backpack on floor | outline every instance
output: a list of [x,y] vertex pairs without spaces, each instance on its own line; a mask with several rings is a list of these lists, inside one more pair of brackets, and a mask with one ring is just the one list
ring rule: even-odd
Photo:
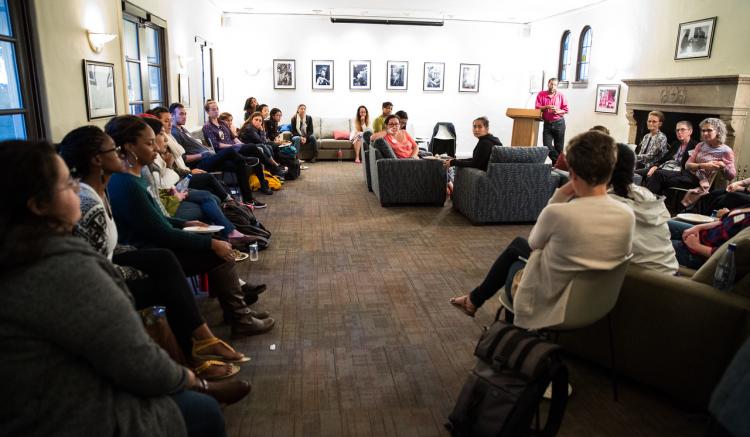
[[270,243],[271,234],[260,222],[255,216],[251,209],[235,202],[224,202],[222,206],[223,211],[228,220],[233,224],[238,231],[246,235],[259,237],[258,242],[259,249],[266,249]]
[[[474,353],[478,358],[476,366],[468,377],[459,395],[446,427],[454,437],[490,437],[520,437],[533,435],[554,436],[560,428],[568,397],[568,372],[560,357],[561,347],[533,333],[497,319],[481,336]],[[543,395],[550,382],[552,383],[552,398],[546,423],[542,429],[536,432],[532,425],[533,418],[538,414]]]
[[[280,179],[273,175],[267,170],[263,170],[265,179],[268,185],[269,189],[276,191],[281,190],[283,183]],[[260,190],[260,181],[258,177],[253,173],[250,177],[250,186],[253,191]]]
[[281,155],[279,159],[279,163],[287,167],[288,169],[287,173],[284,175],[285,180],[294,180],[300,177],[300,170],[301,165],[298,159],[294,158],[295,157],[288,158]]

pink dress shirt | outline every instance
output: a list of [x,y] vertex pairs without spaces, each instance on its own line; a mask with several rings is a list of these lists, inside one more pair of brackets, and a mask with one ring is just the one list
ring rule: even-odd
[[[535,108],[539,109],[544,106],[551,105],[555,105],[558,109],[563,111],[566,115],[568,112],[568,108],[567,101],[563,94],[558,91],[550,97],[547,90],[544,90],[538,93],[536,100]],[[556,114],[550,110],[542,110],[542,117],[545,122],[552,122],[557,121],[563,118],[563,114]]]

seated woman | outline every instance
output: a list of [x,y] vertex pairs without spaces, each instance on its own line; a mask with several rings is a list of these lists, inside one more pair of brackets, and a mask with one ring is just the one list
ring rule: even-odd
[[693,210],[700,214],[708,215],[715,211],[726,209],[733,209],[750,204],[750,178],[733,182],[724,189],[711,191],[710,193],[700,198]]
[[407,132],[400,129],[400,123],[399,118],[395,115],[390,115],[385,118],[385,131],[378,132],[372,135],[371,140],[372,142],[382,137],[393,150],[396,156],[401,159],[418,159],[419,149],[415,141]]
[[660,131],[664,121],[664,114],[660,111],[653,111],[648,114],[647,125],[649,132],[643,138],[637,149],[636,164],[636,169],[644,169],[642,176],[664,156],[668,152],[669,148],[666,135]]
[[745,228],[750,225],[750,204],[746,207],[735,209],[725,214],[720,220],[709,223],[694,225],[673,219],[668,222],[672,241],[676,254],[677,260],[680,265],[694,269],[700,268],[711,255],[723,244]]
[[239,138],[243,143],[257,147],[261,150],[267,161],[269,169],[273,174],[282,175],[286,173],[287,169],[279,164],[275,159],[278,155],[278,147],[273,143],[268,142],[264,129],[262,116],[260,112],[254,112],[245,122],[239,132]]
[[244,120],[242,121],[246,121],[249,118],[251,114],[257,111],[258,103],[257,99],[254,97],[250,97],[246,99],[245,104],[243,108],[244,112]]
[[151,127],[155,134],[155,140],[154,144],[157,154],[152,165],[142,167],[149,183],[150,192],[164,207],[167,214],[187,221],[204,220],[211,224],[224,226],[220,232],[222,236],[235,246],[239,246],[251,243],[256,239],[240,233],[226,217],[221,209],[219,199],[207,191],[192,189],[180,193],[174,186],[180,181],[180,177],[175,171],[168,167],[161,155],[167,153],[166,138],[162,122],[151,115],[142,119]]
[[140,177],[142,168],[152,163],[156,155],[154,148],[155,134],[146,122],[137,116],[125,115],[112,118],[105,126],[105,130],[125,156],[127,172],[113,174],[107,186],[114,218],[117,225],[119,242],[142,248],[160,247],[170,249],[178,259],[185,273],[190,276],[208,272],[210,286],[225,312],[231,315],[232,337],[265,333],[272,328],[275,322],[270,318],[261,320],[255,317],[256,313],[246,305],[235,266],[233,250],[230,244],[207,235],[183,232],[184,221],[164,216],[158,202],[149,194],[147,181]]
[[617,162],[610,183],[609,197],[623,203],[631,208],[635,214],[636,221],[633,242],[631,263],[645,268],[670,274],[674,274],[679,267],[675,256],[675,252],[670,239],[670,232],[667,223],[670,219],[670,215],[664,204],[663,198],[655,195],[645,188],[634,184],[633,177],[635,166],[635,154],[627,145],[617,144],[618,151]]
[[[120,264],[116,266],[122,275],[135,299],[135,305],[138,310],[157,305],[164,306],[168,309],[167,320],[178,344],[198,375],[207,379],[218,379],[236,374],[240,370],[235,366],[215,361],[216,359],[230,363],[247,362],[248,358],[214,336],[200,315],[191,290],[179,263],[170,250],[162,249],[148,249],[121,251],[115,256],[118,235],[105,188],[112,174],[123,171],[123,163],[111,138],[96,126],[84,126],[69,132],[58,146],[60,155],[71,169],[71,176],[80,181],[81,218],[74,228],[74,235],[83,238],[97,251],[112,261],[114,256]],[[137,267],[137,271],[126,267]]]
[[353,144],[355,155],[355,163],[361,163],[361,157],[360,152],[361,152],[364,140],[364,133],[371,130],[369,123],[369,113],[366,107],[363,105],[358,107],[356,116],[354,120],[354,131],[351,132],[350,136],[350,140]]
[[591,269],[611,269],[621,263],[630,253],[635,220],[633,212],[625,205],[607,196],[607,185],[614,168],[617,152],[614,140],[601,132],[589,131],[572,138],[567,147],[567,159],[570,170],[570,182],[556,190],[547,207],[543,209],[527,240],[518,236],[496,260],[483,282],[469,294],[452,298],[450,302],[471,317],[481,305],[507,283],[523,265],[518,259],[528,259],[515,297],[506,292],[506,299],[502,299],[508,310],[515,313],[515,324],[526,329],[539,329],[560,324],[563,320],[564,310],[568,297],[563,291],[576,272]]
[[295,114],[290,120],[291,125],[292,141],[299,152],[301,152],[301,146],[308,143],[311,145],[312,156],[309,162],[316,163],[319,152],[319,147],[314,132],[312,117],[306,114],[306,104],[300,104]]
[[664,194],[669,187],[687,188],[698,187],[688,192],[683,199],[683,206],[689,206],[696,202],[699,197],[707,193],[710,183],[718,171],[722,171],[727,180],[732,180],[736,175],[734,160],[734,154],[731,148],[723,143],[726,138],[726,125],[719,118],[707,118],[700,123],[702,142],[697,145],[686,162],[685,167],[682,171],[656,171],[646,182],[645,186],[656,195]]
[[478,140],[477,144],[474,149],[471,158],[463,159],[451,159],[443,161],[446,168],[453,166],[460,167],[468,167],[475,168],[486,171],[488,166],[492,150],[496,146],[502,146],[501,140],[489,133],[489,120],[485,117],[479,117],[472,122],[472,130],[474,135]]
[[[177,364],[148,335],[131,303],[130,294],[124,282],[109,262],[86,243],[70,234],[80,215],[77,181],[71,178],[67,166],[50,145],[43,142],[9,141],[0,143],[0,160],[8,166],[0,176],[3,185],[17,187],[6,194],[0,218],[0,341],[4,346],[0,369],[6,375],[13,375],[3,382],[3,419],[0,423],[0,435],[175,436],[198,435],[225,436],[223,416],[217,402],[209,396],[189,390],[210,390],[210,386],[191,371]],[[249,390],[249,385],[244,383],[243,397]]]
[[235,136],[238,136],[239,131],[237,127],[234,126],[233,121],[233,117],[231,113],[225,112],[223,112],[219,114],[218,119],[224,123]]

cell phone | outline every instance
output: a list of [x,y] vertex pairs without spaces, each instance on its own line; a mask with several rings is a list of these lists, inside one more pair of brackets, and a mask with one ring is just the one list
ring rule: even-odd
[[524,262],[524,263],[528,263],[528,259],[524,257],[520,256],[518,256],[518,260]]

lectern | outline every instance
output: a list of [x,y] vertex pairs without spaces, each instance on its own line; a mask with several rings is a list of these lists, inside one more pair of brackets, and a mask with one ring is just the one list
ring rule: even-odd
[[520,146],[531,147],[536,146],[539,127],[539,123],[542,119],[540,110],[535,109],[513,108],[507,108],[506,115],[514,120],[511,142],[511,146]]

